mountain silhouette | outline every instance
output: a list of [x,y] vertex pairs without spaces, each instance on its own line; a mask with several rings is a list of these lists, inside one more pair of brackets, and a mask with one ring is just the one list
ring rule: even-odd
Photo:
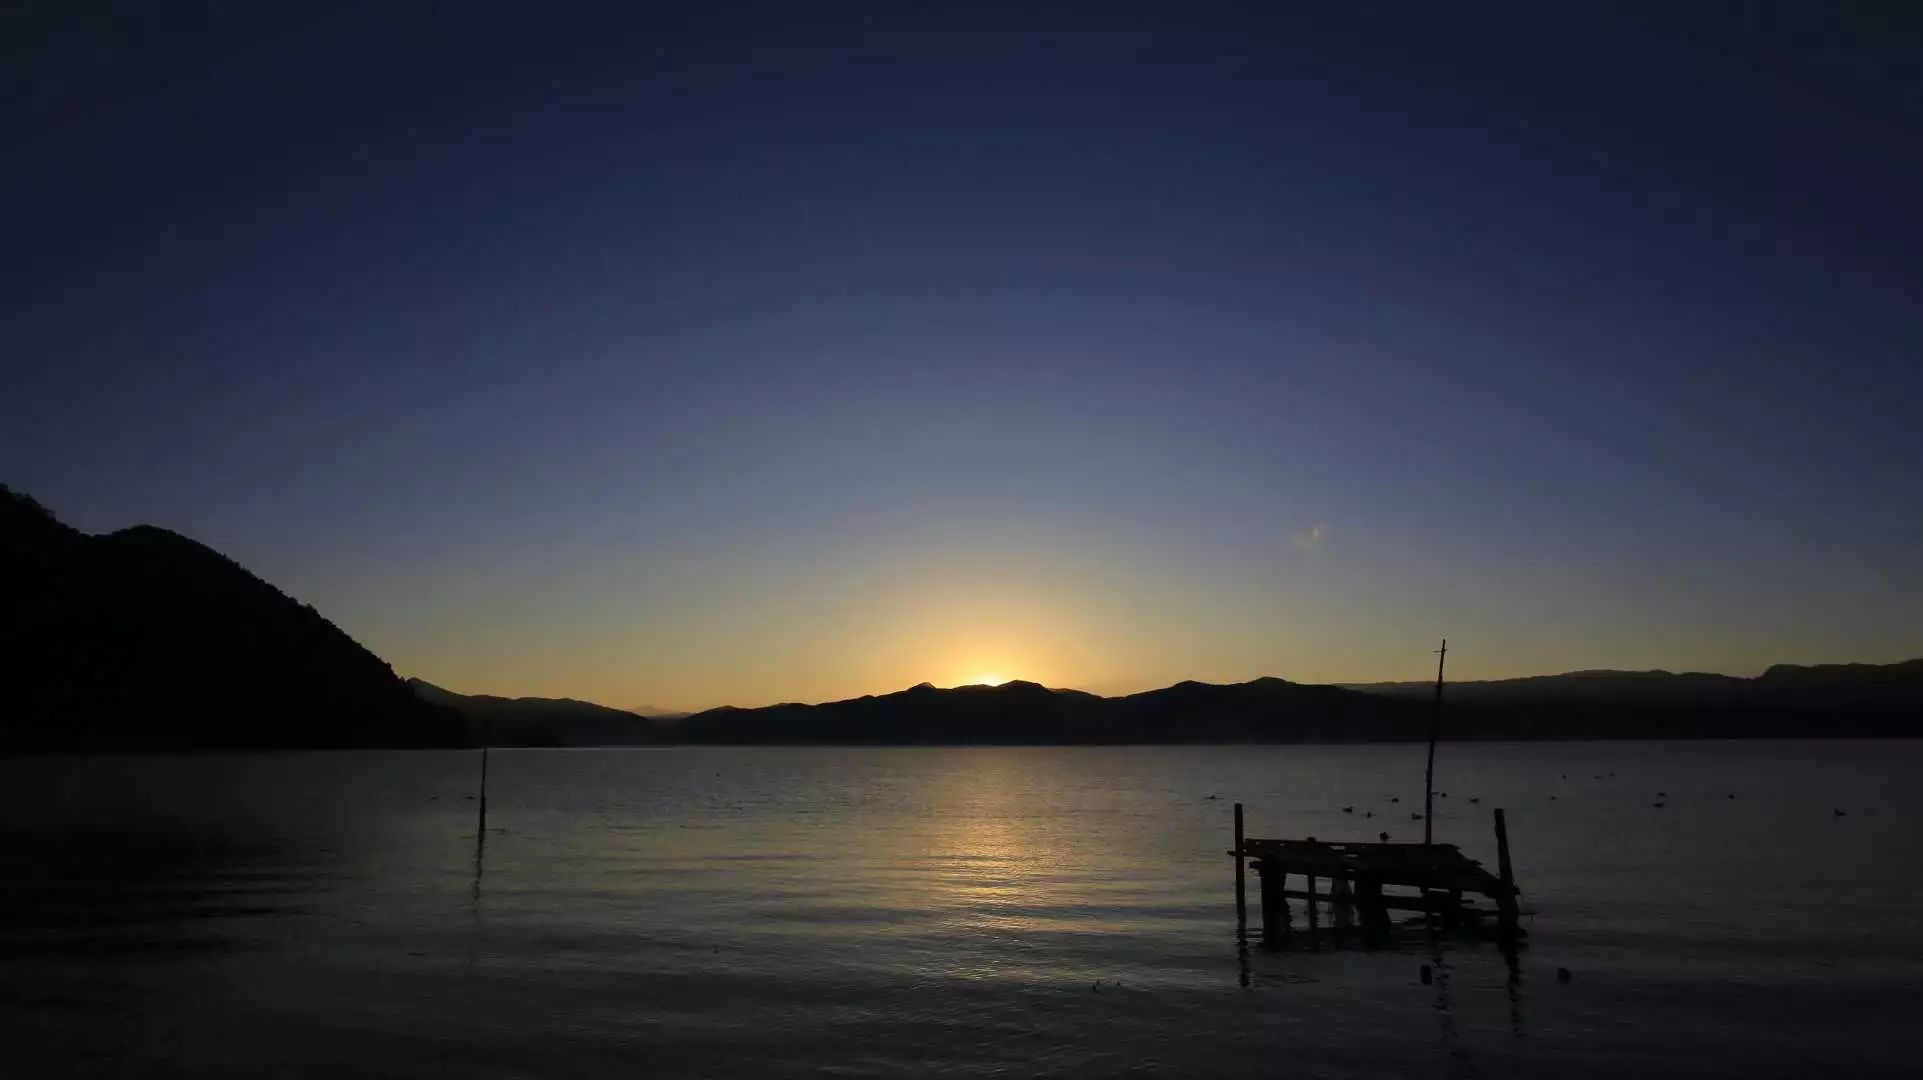
[[[1311,686],[1271,677],[1233,684],[1183,683],[1115,698],[1021,681],[941,689],[926,683],[894,693],[820,703],[713,709],[678,718],[654,718],[577,700],[460,695],[417,679],[404,682],[381,660],[316,612],[196,540],[148,525],[90,537],[62,523],[32,499],[0,485],[0,752],[497,745],[615,745],[654,742],[747,743],[1005,744],[1386,741],[1427,738],[1431,681]],[[1599,671],[1447,684],[1441,730],[1450,739],[1532,739],[1915,735],[1923,730],[1923,659],[1894,664],[1776,665],[1754,679],[1702,673]]]
[[941,689],[925,683],[904,691],[812,705],[785,704],[749,709],[726,707],[694,714],[682,722],[680,734],[686,741],[718,743],[783,743],[798,742],[928,744],[986,743],[1017,744],[1285,741],[1415,738],[1426,729],[1427,710],[1415,703],[1331,687],[1296,684],[1276,677],[1223,686],[1191,682],[1123,697],[1109,698],[1022,681]]
[[458,712],[419,700],[386,664],[304,603],[298,603],[219,553],[178,533],[143,525],[104,535],[86,535],[63,524],[31,498],[0,485],[0,722],[0,751],[446,746],[466,740]]
[[634,745],[655,742],[659,738],[649,718],[628,711],[574,699],[529,697],[511,698],[489,695],[462,695],[417,678],[409,678],[407,684],[422,700],[458,710],[467,721],[472,738],[493,746],[565,746]]
[[[681,723],[677,739],[708,743],[815,743],[955,744],[1323,742],[1413,741],[1427,739],[1434,682],[1314,685],[1266,677],[1229,685],[1190,681],[1110,699],[1026,682],[938,689],[927,683],[899,692],[810,705],[790,703],[757,708],[724,707],[694,714]],[[1777,666],[1755,679],[1698,673],[1589,671],[1509,680],[1450,683],[1445,690],[1441,732],[1448,739],[1543,739],[1870,736],[1907,736],[1923,732],[1923,659],[1890,665]]]
[[[1450,682],[1445,689],[1446,712],[1465,718],[1447,727],[1489,737],[1553,738],[1913,735],[1923,732],[1923,658],[1890,664],[1774,665],[1755,678],[1696,672],[1593,670],[1498,680]],[[1406,700],[1426,700],[1435,692],[1432,681],[1350,684],[1346,688]]]

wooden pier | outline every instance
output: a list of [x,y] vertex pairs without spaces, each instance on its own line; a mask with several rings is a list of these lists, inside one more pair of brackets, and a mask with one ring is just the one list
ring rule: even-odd
[[[1517,923],[1518,907],[1503,809],[1493,811],[1500,869],[1494,875],[1451,844],[1331,842],[1244,837],[1242,804],[1235,804],[1235,846],[1227,853],[1235,858],[1238,922],[1247,929],[1244,862],[1251,862],[1259,877],[1263,940],[1270,947],[1279,946],[1293,931],[1289,900],[1303,900],[1308,930],[1318,932],[1325,907],[1335,932],[1356,932],[1365,943],[1383,940],[1390,928],[1389,911],[1415,911],[1446,929],[1477,929],[1488,914],[1496,917],[1495,932],[1499,940],[1512,944],[1522,935]],[[1478,908],[1464,897],[1479,895],[1493,902],[1493,909]],[[1302,879],[1302,888],[1290,888],[1290,877]]]

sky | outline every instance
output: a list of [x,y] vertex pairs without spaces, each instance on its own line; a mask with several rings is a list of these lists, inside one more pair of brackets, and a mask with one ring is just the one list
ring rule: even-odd
[[1923,648],[1923,20],[1760,5],[1534,6],[896,5],[227,5],[17,5],[0,31],[0,478],[88,532],[153,522],[206,542],[320,611],[402,672],[458,690],[676,708],[809,700],[1012,677],[1115,694],[1179,681],[1422,679],[1443,636],[1457,678],[1607,667],[1758,673],[1774,662],[1897,661]]

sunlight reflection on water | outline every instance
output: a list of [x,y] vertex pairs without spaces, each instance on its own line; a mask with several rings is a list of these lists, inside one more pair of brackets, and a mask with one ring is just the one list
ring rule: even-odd
[[[1923,992],[1923,937],[1909,912],[1923,862],[1914,776],[1923,743],[1474,745],[1448,748],[1439,785],[1483,799],[1438,806],[1439,835],[1488,860],[1487,808],[1509,806],[1521,880],[1538,915],[1517,1000],[1493,949],[1449,946],[1446,1008],[1413,978],[1423,952],[1255,954],[1241,987],[1226,844],[1230,800],[1246,801],[1253,834],[1346,837],[1410,827],[1387,797],[1420,791],[1421,755],[1404,747],[496,751],[491,774],[485,873],[475,889],[473,755],[446,752],[1,762],[8,863],[0,1012],[20,1048],[73,1072],[260,1072],[293,1062],[350,1074],[543,1075],[647,1068],[664,1074],[782,1075],[832,1067],[846,1073],[1272,1075],[1278,1064],[1336,1075],[1538,1075],[1687,1074],[1715,1067],[1784,1076],[1813,1061],[1893,1073],[1916,1063],[1905,1006]],[[1378,808],[1377,819],[1341,814],[1343,804]]]

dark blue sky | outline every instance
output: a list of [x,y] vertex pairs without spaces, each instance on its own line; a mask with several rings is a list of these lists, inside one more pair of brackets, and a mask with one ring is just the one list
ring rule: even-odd
[[782,4],[659,16],[636,5],[592,9],[135,5],[116,15],[9,15],[0,216],[7,247],[0,476],[90,531],[150,520],[202,538],[324,612],[403,671],[469,690],[686,705],[826,697],[998,674],[1117,691],[1181,678],[1418,678],[1443,633],[1468,677],[1607,665],[1756,671],[1774,661],[1895,660],[1923,650],[1923,35],[1909,15],[1524,12],[1400,4],[1325,14],[1185,5],[848,7]]

